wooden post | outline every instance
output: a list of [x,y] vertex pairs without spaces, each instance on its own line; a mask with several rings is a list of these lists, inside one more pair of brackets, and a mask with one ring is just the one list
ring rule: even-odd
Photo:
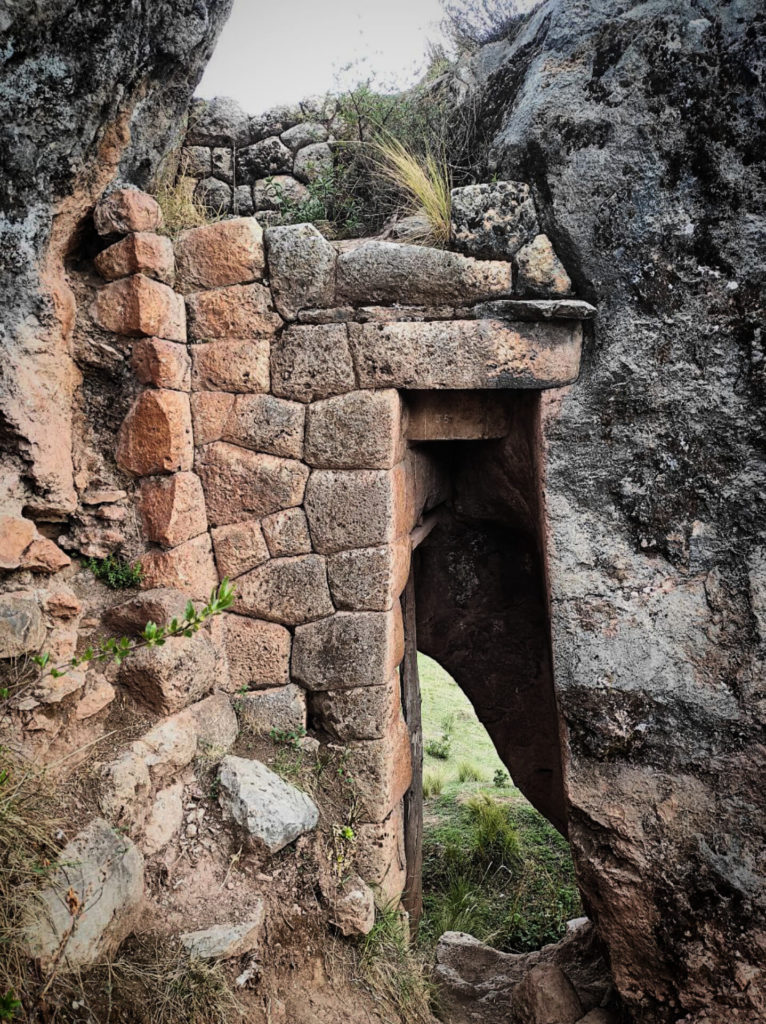
[[406,587],[402,596],[402,610],[404,627],[405,651],[401,669],[402,705],[409,731],[412,761],[412,783],[404,799],[404,835],[406,866],[406,882],[401,904],[409,913],[412,935],[416,934],[419,921],[422,915],[422,863],[423,807],[422,783],[423,769],[423,748],[421,702],[417,657],[414,559]]

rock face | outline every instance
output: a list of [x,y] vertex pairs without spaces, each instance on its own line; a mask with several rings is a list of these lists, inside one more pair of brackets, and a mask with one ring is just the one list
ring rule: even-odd
[[580,293],[600,308],[578,385],[550,404],[546,429],[552,631],[557,697],[564,724],[569,833],[586,902],[608,945],[616,984],[638,1020],[713,1019],[752,1021],[762,1015],[766,989],[762,950],[766,931],[763,774],[764,638],[757,629],[763,558],[765,469],[758,451],[764,393],[762,342],[756,309],[766,276],[762,149],[764,24],[759,3],[665,2],[626,7],[610,0],[548,1],[526,19],[511,43],[496,44],[494,70],[486,76],[477,64],[476,112],[486,144],[477,177],[521,178],[532,183],[542,223]]

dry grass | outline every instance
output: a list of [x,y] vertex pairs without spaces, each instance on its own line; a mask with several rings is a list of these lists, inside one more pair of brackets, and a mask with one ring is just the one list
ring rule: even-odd
[[385,138],[374,143],[378,158],[378,173],[385,181],[394,186],[401,195],[410,214],[419,214],[425,217],[428,227],[420,236],[411,240],[446,248],[449,242],[451,227],[451,183],[449,169],[445,158],[437,158],[431,152],[422,158],[415,155],[399,141],[393,138]]
[[176,174],[175,168],[168,168],[160,179],[155,196],[164,216],[161,232],[175,239],[181,231],[200,226],[221,219],[221,211],[211,212],[194,194],[196,180],[186,176],[183,165]]
[[370,933],[363,939],[357,965],[357,980],[375,997],[376,1005],[388,1007],[394,1015],[390,1018],[392,1024],[435,1024],[431,1010],[434,994],[426,960],[410,943],[408,923],[394,904],[379,909],[375,925]]

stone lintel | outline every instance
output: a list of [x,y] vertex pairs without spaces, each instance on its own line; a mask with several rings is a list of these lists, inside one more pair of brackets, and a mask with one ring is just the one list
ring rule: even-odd
[[397,304],[388,306],[344,306],[332,308],[312,308],[300,310],[297,317],[299,323],[306,325],[322,325],[342,323],[381,323],[484,319],[496,319],[528,322],[554,320],[584,320],[594,318],[597,314],[596,307],[582,300],[565,298],[561,299],[500,299],[483,302],[473,306],[410,306]]

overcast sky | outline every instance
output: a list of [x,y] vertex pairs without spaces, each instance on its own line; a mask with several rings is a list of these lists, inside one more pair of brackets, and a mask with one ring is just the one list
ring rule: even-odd
[[[225,94],[238,100],[248,113],[258,113],[280,103],[293,103],[310,95],[324,93],[340,84],[348,86],[373,72],[378,84],[401,88],[412,83],[423,69],[428,40],[440,40],[440,0],[326,0],[235,0],[233,9],[196,94],[206,99]],[[351,72],[340,73],[350,63],[355,65]]]

